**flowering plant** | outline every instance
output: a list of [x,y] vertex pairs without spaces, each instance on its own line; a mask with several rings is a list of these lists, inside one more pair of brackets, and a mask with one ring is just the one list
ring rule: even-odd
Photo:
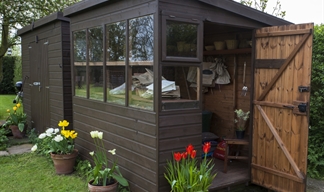
[[208,187],[211,185],[212,181],[216,176],[212,171],[213,167],[212,160],[207,160],[207,154],[211,147],[211,142],[204,142],[203,148],[204,156],[199,166],[197,165],[198,160],[196,158],[196,151],[190,143],[186,148],[186,152],[176,152],[173,154],[174,158],[173,161],[167,161],[166,173],[164,175],[171,187],[171,192],[184,192],[182,191],[191,192],[198,192],[196,191],[204,192],[208,192]]
[[32,147],[32,151],[36,151],[38,148],[44,152],[46,153],[65,154],[70,154],[73,152],[74,148],[74,140],[77,136],[77,133],[73,130],[65,130],[65,129],[69,124],[69,122],[65,120],[61,121],[59,121],[58,126],[61,127],[61,131],[57,128],[48,128],[45,132],[40,134],[38,138],[38,142]]
[[3,126],[6,127],[12,125],[17,125],[20,131],[22,132],[24,129],[26,121],[26,113],[23,112],[20,103],[17,103],[13,108],[13,110],[7,109],[7,111],[9,115],[7,119]]
[[[122,175],[117,164],[117,162],[116,158],[112,160],[112,165],[109,169],[108,165],[108,161],[107,152],[105,149],[103,141],[103,132],[95,131],[91,131],[90,134],[93,139],[94,143],[96,147],[96,151],[89,152],[92,157],[94,162],[94,166],[90,172],[89,175],[89,179],[94,181],[93,182],[89,184],[93,185],[104,186],[115,183],[114,179],[115,180],[120,184],[125,187],[129,186],[127,181]],[[107,151],[112,155],[116,155],[116,149],[112,149]]]
[[234,112],[236,113],[237,117],[237,119],[235,119],[235,123],[237,123],[237,127],[236,130],[240,131],[244,131],[245,129],[245,123],[249,117],[250,111],[245,112],[241,109],[237,110],[237,108]]

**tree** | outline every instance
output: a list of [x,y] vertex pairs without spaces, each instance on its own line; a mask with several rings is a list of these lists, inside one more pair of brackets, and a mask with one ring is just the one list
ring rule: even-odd
[[80,1],[81,0],[0,0],[0,15],[1,33],[0,56],[0,83],[3,78],[3,64],[2,59],[5,54],[9,48],[14,46],[19,43],[19,37],[15,34],[17,29],[30,24],[34,21],[57,11],[62,11],[66,7],[70,5]]
[[[254,8],[263,12],[267,12],[264,10],[266,10],[268,2],[268,0],[241,0],[240,2],[245,5],[247,6],[254,7]],[[271,14],[278,17],[284,18],[285,14],[286,16],[286,11],[281,11],[281,4],[279,0],[277,0],[274,8],[273,9]]]

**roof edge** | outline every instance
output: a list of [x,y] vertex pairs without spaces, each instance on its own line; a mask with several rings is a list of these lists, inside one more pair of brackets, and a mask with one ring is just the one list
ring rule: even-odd
[[109,0],[94,0],[96,1],[90,0],[83,0],[85,1],[81,1],[68,7],[63,10],[63,16],[67,17],[75,14],[79,12],[93,7],[103,3],[106,2],[111,1]]
[[198,1],[217,7],[228,11],[248,18],[265,24],[272,25],[282,25],[295,24],[293,23],[288,21],[269,14],[250,7],[242,4],[233,0],[198,0]]
[[24,34],[42,26],[51,22],[58,20],[69,22],[70,22],[70,19],[66,17],[64,17],[62,12],[56,12],[52,14],[44,17],[40,19],[33,22],[33,23],[22,28],[17,31],[17,35],[20,36]]

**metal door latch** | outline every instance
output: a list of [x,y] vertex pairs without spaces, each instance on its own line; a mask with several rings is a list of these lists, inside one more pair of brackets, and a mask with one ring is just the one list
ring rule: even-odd
[[305,113],[307,109],[307,103],[300,103],[298,106],[299,112]]
[[298,88],[299,92],[302,92],[300,93],[305,92],[309,92],[310,87],[308,86],[299,86]]

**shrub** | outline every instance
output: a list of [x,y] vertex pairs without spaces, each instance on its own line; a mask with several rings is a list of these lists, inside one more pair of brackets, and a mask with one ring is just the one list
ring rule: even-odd
[[16,57],[8,56],[2,58],[3,66],[3,79],[0,83],[0,94],[15,94],[15,85],[13,81],[14,80],[14,76],[15,62]]

